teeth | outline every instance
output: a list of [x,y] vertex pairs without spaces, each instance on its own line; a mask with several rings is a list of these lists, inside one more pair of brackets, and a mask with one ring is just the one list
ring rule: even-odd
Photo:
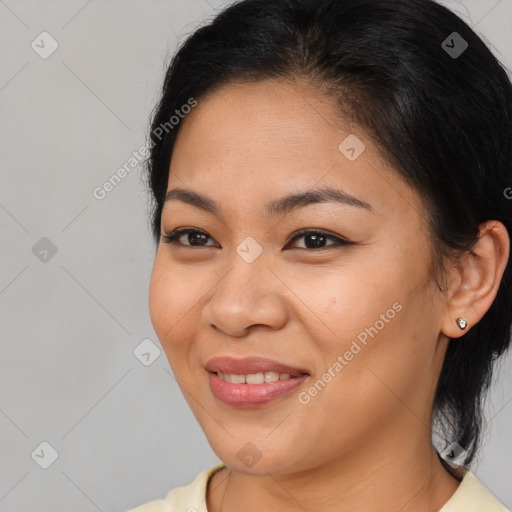
[[219,377],[227,382],[238,384],[246,383],[249,384],[260,384],[270,382],[274,382],[280,380],[287,380],[291,378],[296,378],[289,375],[289,374],[270,371],[266,372],[262,372],[250,374],[232,374],[224,373],[219,371],[217,374]]
[[232,374],[230,374],[230,382],[236,384],[241,384],[246,382],[246,379],[244,375]]
[[[245,382],[248,384],[260,384],[264,383],[264,375],[263,371],[258,373],[245,375]],[[240,377],[244,378],[244,375]]]
[[270,371],[268,372],[264,372],[264,381],[267,382],[274,382],[278,380],[280,376],[279,373]]

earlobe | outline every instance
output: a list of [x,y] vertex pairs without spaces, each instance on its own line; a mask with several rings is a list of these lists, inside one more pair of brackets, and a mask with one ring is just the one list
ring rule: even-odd
[[479,238],[475,246],[452,268],[457,277],[452,280],[452,288],[446,295],[445,311],[442,326],[442,333],[451,338],[459,338],[479,322],[491,306],[496,296],[509,258],[510,242],[507,230],[501,222],[493,220],[481,224]]

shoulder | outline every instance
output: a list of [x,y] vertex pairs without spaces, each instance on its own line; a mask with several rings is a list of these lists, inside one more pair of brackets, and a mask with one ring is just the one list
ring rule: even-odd
[[198,474],[194,480],[187,485],[171,489],[164,498],[155,500],[141,505],[133,509],[128,510],[128,512],[208,512],[206,506],[206,490],[208,481],[213,474],[224,467],[224,464],[220,464]]
[[502,504],[485,488],[471,471],[465,469],[462,480],[459,486],[448,502],[441,508],[439,512],[512,512]]

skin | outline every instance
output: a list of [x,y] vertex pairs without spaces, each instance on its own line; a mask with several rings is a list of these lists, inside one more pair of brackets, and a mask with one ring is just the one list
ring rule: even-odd
[[[170,167],[168,190],[179,187],[206,194],[221,205],[223,214],[215,215],[178,200],[169,201],[162,212],[162,233],[181,227],[196,227],[208,233],[197,247],[186,234],[180,237],[181,246],[159,243],[150,283],[149,307],[152,323],[181,389],[210,444],[226,467],[213,475],[208,486],[206,499],[209,512],[278,510],[367,511],[438,511],[460,485],[441,465],[431,445],[431,417],[434,392],[449,339],[464,335],[454,320],[461,315],[468,320],[468,330],[480,320],[494,300],[508,258],[510,241],[503,225],[495,220],[483,225],[477,246],[456,265],[449,265],[445,277],[449,289],[442,294],[429,272],[429,245],[424,207],[420,196],[400,179],[364,131],[341,120],[331,101],[308,84],[271,80],[259,83],[227,85],[200,101],[181,124]],[[221,355],[266,357],[307,369],[311,377],[296,391],[258,408],[242,409],[225,405],[213,395],[204,365],[210,358]],[[263,204],[290,193],[312,189],[325,184],[343,190],[371,204],[373,211],[333,202],[313,204],[285,214],[269,216]],[[396,301],[403,307],[308,404],[299,403],[298,394],[316,382],[350,347],[358,334],[374,324]],[[301,228],[322,229],[356,244],[343,247],[326,238],[323,250],[308,244],[308,236],[291,240],[293,234]],[[355,161],[349,161],[337,147],[352,132],[367,148]],[[264,252],[249,264],[235,250],[248,235],[256,239]],[[236,455],[249,441],[262,456],[250,469]]]

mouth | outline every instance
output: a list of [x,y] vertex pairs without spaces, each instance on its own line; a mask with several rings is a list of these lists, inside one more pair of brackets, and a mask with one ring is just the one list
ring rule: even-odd
[[268,373],[269,375],[275,373],[296,377],[300,376],[304,374],[309,374],[306,369],[295,367],[272,359],[256,357],[248,357],[239,359],[229,356],[211,358],[205,365],[206,370],[213,373],[219,373],[231,375],[253,375],[261,373]]
[[245,408],[256,407],[291,393],[304,383],[310,375],[306,370],[268,359],[255,357],[242,359],[237,359],[229,357],[219,357],[207,361],[206,368],[209,374],[210,386],[213,393],[219,400],[228,405]]
[[235,384],[250,384],[248,385],[260,384],[279,381],[280,380],[286,380],[298,378],[299,376],[308,375],[306,373],[298,375],[291,375],[287,373],[281,373],[273,371],[269,371],[246,374],[227,373],[219,371],[217,372],[209,372],[211,373],[215,373],[218,377],[227,382]]

